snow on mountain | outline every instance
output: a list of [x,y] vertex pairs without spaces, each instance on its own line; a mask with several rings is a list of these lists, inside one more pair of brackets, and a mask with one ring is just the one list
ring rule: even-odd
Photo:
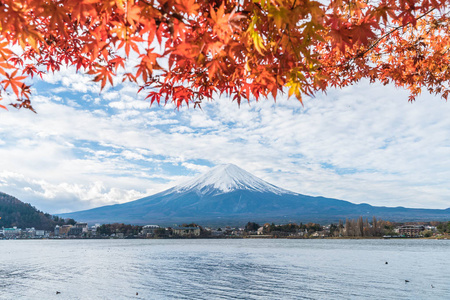
[[236,190],[246,190],[267,193],[274,193],[279,195],[284,194],[296,194],[294,193],[275,186],[255,176],[233,164],[227,164],[221,165],[215,167],[206,173],[183,184],[176,186],[169,191],[174,192],[183,193],[189,191],[194,191],[200,194],[214,194],[216,195],[230,192]]

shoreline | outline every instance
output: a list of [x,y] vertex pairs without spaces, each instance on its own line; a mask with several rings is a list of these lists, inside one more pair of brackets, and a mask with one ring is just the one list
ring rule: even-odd
[[197,240],[202,239],[200,240],[212,239],[210,240],[219,239],[281,239],[302,240],[376,240],[383,239],[387,240],[391,239],[398,240],[412,239],[431,240],[450,240],[450,236],[444,235],[445,236],[423,237],[406,237],[401,236],[389,237],[307,237],[309,238],[301,237],[289,237],[268,236],[266,235],[262,236],[252,235],[250,236],[236,236],[214,237],[161,237],[145,238],[139,237],[125,238],[105,237],[73,238],[30,238],[0,239],[0,241],[7,240]]

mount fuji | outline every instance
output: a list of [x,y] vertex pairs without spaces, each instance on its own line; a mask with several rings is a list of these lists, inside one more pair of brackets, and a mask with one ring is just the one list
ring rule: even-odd
[[217,166],[206,173],[192,180],[151,196],[121,204],[100,207],[88,210],[63,214],[59,216],[73,218],[78,221],[93,223],[111,223],[115,222],[137,224],[149,224],[170,225],[176,223],[189,223],[194,222],[206,225],[239,225],[249,221],[262,222],[335,222],[339,219],[374,216],[394,221],[445,220],[450,219],[450,209],[443,210],[435,209],[416,209],[400,207],[377,207],[366,204],[354,204],[346,201],[321,197],[314,197],[296,193],[280,188],[261,179],[232,164]]
[[224,165],[220,165],[199,177],[180,185],[176,186],[168,191],[172,192],[183,193],[191,191],[195,191],[200,195],[218,195],[231,192],[238,190],[245,190],[260,193],[271,193],[279,195],[286,194],[295,194],[289,191],[279,188],[267,182],[232,164],[228,164]]

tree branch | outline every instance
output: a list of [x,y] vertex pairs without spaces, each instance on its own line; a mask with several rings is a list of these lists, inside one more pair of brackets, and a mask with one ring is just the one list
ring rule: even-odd
[[[395,32],[411,24],[412,23],[409,23],[399,26],[396,27],[376,40],[372,45],[363,52],[356,54],[358,55],[354,58],[362,57],[369,52],[374,48],[385,38]],[[436,9],[434,8],[432,8],[432,9],[415,19],[417,21],[421,19]]]

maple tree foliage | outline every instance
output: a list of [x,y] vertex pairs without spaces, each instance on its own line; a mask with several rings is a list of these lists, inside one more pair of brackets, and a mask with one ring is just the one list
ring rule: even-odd
[[[450,46],[448,9],[449,0],[349,0],[334,0],[324,3],[312,0],[44,0],[0,0],[0,88],[2,97],[9,92],[16,100],[10,105],[32,109],[27,78],[58,71],[62,66],[74,66],[77,70],[91,75],[93,80],[100,83],[101,89],[112,83],[114,77],[121,76],[124,81],[135,82],[139,91],[144,92],[151,103],[174,102],[177,107],[190,103],[196,105],[216,94],[226,94],[238,102],[272,96],[284,91],[302,101],[302,96],[326,90],[331,87],[344,87],[365,78],[385,84],[391,83],[409,89],[411,101],[424,89],[448,99],[450,78],[449,59]],[[132,61],[137,61],[136,65],[128,66]]]

